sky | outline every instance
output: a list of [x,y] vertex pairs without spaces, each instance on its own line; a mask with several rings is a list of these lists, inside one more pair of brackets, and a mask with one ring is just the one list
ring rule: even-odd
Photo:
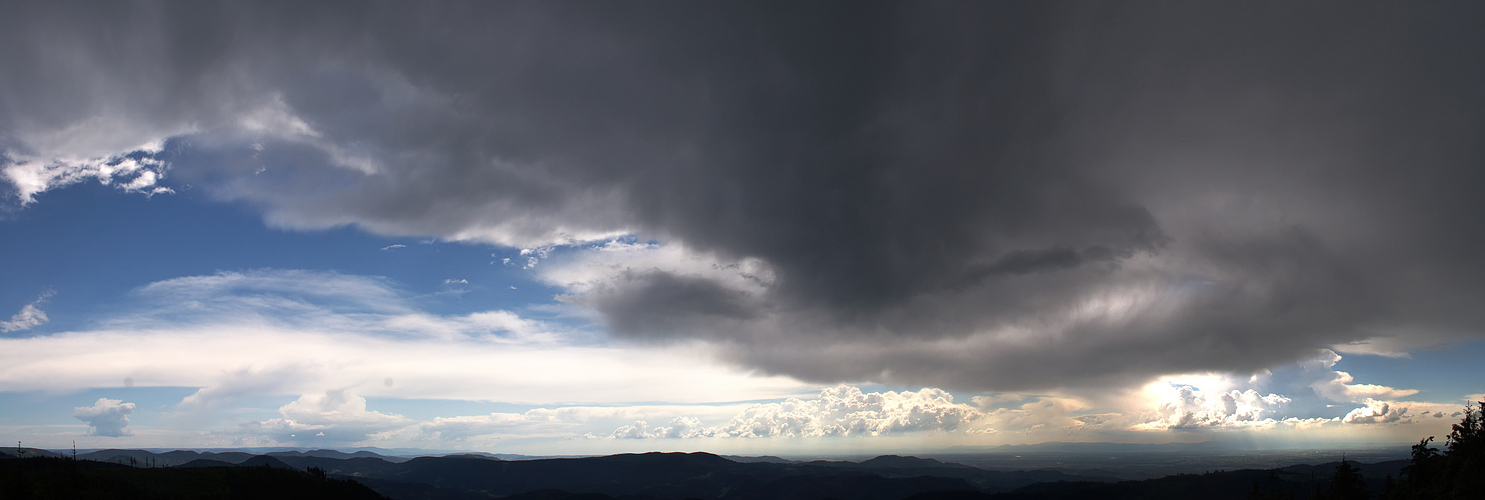
[[1485,399],[1477,363],[1485,347],[1485,93],[1485,7],[1478,3],[1214,2],[3,2],[0,9],[0,265],[0,442],[55,448],[381,447],[557,455],[663,450],[795,456],[926,452],[1054,442],[1211,443],[1225,450],[1401,446],[1446,433],[1467,402]]

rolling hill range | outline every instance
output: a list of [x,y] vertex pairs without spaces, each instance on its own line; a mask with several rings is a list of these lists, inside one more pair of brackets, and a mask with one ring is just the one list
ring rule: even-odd
[[[42,460],[84,468],[94,483],[124,485],[120,490],[141,493],[127,498],[168,498],[152,493],[195,487],[203,491],[226,491],[250,483],[263,492],[298,485],[334,498],[360,498],[369,492],[395,500],[570,499],[676,500],[689,499],[743,500],[781,499],[786,500],[847,499],[860,500],[1025,498],[1179,498],[1198,494],[1212,498],[1249,498],[1256,487],[1262,494],[1308,498],[1330,475],[1337,464],[1300,465],[1268,470],[1215,471],[1205,474],[1180,474],[1157,479],[1121,481],[1109,476],[1081,475],[1055,470],[997,471],[930,459],[888,455],[858,462],[824,460],[797,462],[780,459],[729,458],[708,453],[654,453],[613,455],[600,457],[510,460],[479,454],[411,458],[385,457],[368,452],[346,453],[328,450],[280,452],[258,455],[248,453],[177,451],[160,453],[138,450],[101,450],[84,455],[95,460],[74,461],[53,457],[0,461],[14,480],[19,463],[40,464]],[[1385,476],[1398,477],[1405,461],[1359,465],[1360,474],[1373,486],[1381,485]]]
[[140,450],[98,450],[77,457],[117,467],[131,465],[178,469],[237,467],[325,471],[330,477],[353,479],[393,499],[450,499],[495,498],[545,491],[547,497],[564,492],[604,495],[615,498],[652,499],[710,498],[731,500],[844,498],[896,500],[919,493],[935,491],[1003,492],[1045,481],[1110,481],[1114,478],[1076,475],[1057,471],[995,471],[916,457],[883,456],[861,462],[835,461],[795,462],[774,458],[734,460],[709,453],[655,453],[614,455],[601,457],[510,460],[476,454],[398,459],[365,452],[349,454],[327,450],[304,452],[276,452],[260,455],[237,452],[177,451],[158,453]]

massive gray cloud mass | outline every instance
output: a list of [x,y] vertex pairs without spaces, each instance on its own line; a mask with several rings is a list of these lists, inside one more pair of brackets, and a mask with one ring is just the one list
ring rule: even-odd
[[260,208],[271,225],[310,229],[352,224],[383,234],[426,235],[524,247],[590,241],[622,233],[660,239],[726,265],[749,261],[768,273],[741,286],[714,275],[648,266],[593,278],[562,300],[597,310],[617,337],[640,339],[704,338],[724,347],[725,357],[743,365],[818,381],[864,380],[975,389],[1021,389],[1120,383],[1179,370],[1252,370],[1313,355],[1316,348],[1403,349],[1481,332],[1485,244],[1481,132],[1485,118],[1485,14],[1477,5],[1361,6],[1345,3],[1163,3],[711,4],[138,2],[82,7],[59,3],[7,5],[0,38],[0,136],[16,203],[90,175],[146,189],[157,178],[101,168],[131,159],[169,162],[166,181]]

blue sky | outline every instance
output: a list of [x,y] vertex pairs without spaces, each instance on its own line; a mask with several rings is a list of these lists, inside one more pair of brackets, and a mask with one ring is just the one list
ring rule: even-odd
[[[1480,76],[1422,56],[1478,48],[1482,38],[1446,11],[1369,12],[1317,32],[1289,22],[1325,14],[1281,7],[1124,6],[1104,8],[964,4],[942,11],[870,3],[846,16],[826,3],[785,16],[773,6],[607,6],[593,11],[566,4],[363,4],[296,11],[284,5],[131,2],[92,11],[27,5],[0,23],[0,121],[0,438],[42,447],[380,447],[560,455],[679,449],[803,456],[945,450],[949,447],[1075,441],[1152,443],[1210,441],[1263,449],[1402,445],[1446,432],[1464,404],[1485,394],[1472,370],[1482,351],[1485,233],[1465,220],[1485,210],[1479,197]],[[1457,34],[1449,43],[1407,30]]]

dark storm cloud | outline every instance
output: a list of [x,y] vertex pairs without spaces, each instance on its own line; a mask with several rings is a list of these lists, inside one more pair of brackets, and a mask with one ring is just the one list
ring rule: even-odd
[[[1318,347],[1391,335],[1419,344],[1480,332],[1485,245],[1481,132],[1485,113],[1484,14],[1472,5],[986,3],[885,4],[251,3],[184,2],[77,9],[55,4],[10,7],[3,26],[3,139],[11,155],[59,156],[77,147],[50,132],[71,129],[117,148],[171,134],[172,179],[259,206],[273,224],[299,228],[354,224],[380,233],[433,235],[528,247],[627,231],[660,238],[721,260],[758,259],[775,278],[748,290],[676,270],[623,271],[567,301],[596,309],[619,336],[649,339],[699,337],[723,344],[732,361],[820,381],[865,380],[978,389],[1010,389],[1121,382],[1178,370],[1252,370],[1308,356]],[[135,136],[103,125],[128,122]]]
[[687,335],[715,330],[721,322],[745,322],[758,319],[760,313],[754,299],[745,292],[730,288],[708,279],[675,275],[657,270],[643,271],[627,270],[619,275],[615,289],[601,289],[582,295],[561,297],[565,301],[594,309],[604,316],[614,333],[639,337]]

